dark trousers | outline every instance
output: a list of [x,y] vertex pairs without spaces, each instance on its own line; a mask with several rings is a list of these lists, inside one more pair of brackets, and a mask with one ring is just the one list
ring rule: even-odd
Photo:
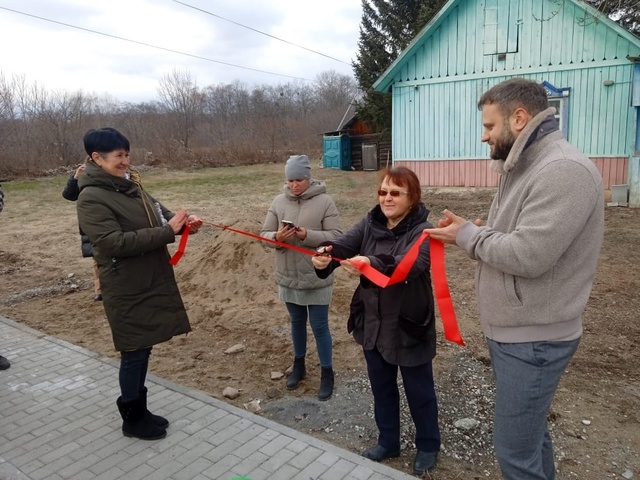
[[[438,452],[440,448],[440,432],[438,422],[438,409],[433,376],[432,362],[412,367],[399,366],[409,407],[416,429],[415,443],[418,450],[428,452]],[[379,432],[378,444],[388,449],[399,450],[400,446],[400,403],[397,379],[398,366],[386,362],[378,350],[364,350],[369,378],[374,398],[374,407],[375,419]]]
[[122,401],[127,402],[136,400],[144,386],[145,381],[148,369],[149,359],[152,348],[148,348],[134,351],[121,352],[121,360],[119,374],[119,379]]

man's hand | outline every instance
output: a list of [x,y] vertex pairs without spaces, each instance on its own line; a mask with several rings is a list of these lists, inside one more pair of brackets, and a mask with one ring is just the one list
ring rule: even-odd
[[[443,217],[437,221],[438,228],[429,229],[425,229],[424,232],[429,234],[431,238],[438,240],[444,243],[454,244],[456,243],[456,239],[460,226],[467,221],[463,218],[458,216],[446,209],[443,211]],[[480,220],[476,220],[477,223]]]

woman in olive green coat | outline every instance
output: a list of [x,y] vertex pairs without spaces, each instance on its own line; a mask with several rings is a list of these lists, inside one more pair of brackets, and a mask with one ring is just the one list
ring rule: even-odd
[[80,192],[77,202],[79,226],[89,237],[97,264],[104,306],[116,350],[121,352],[119,379],[121,395],[116,401],[123,419],[123,435],[152,440],[166,436],[167,420],[148,411],[146,404],[147,390],[144,385],[152,346],[191,331],[189,322],[174,275],[167,247],[185,227],[195,234],[203,221],[183,210],[172,213],[143,190],[135,173],[130,169],[129,152],[129,141],[116,129],[104,128],[86,132],[84,139],[85,150],[91,159],[78,181]]

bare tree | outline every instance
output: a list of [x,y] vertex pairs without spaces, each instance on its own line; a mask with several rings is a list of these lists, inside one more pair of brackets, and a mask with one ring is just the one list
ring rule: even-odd
[[15,119],[14,104],[15,106],[14,97],[14,93],[10,83],[5,77],[4,73],[0,72],[0,144],[5,145],[6,147],[10,129],[10,123]]
[[114,98],[106,96],[97,97],[81,92],[50,91],[37,84],[29,84],[20,76],[6,78],[0,70],[0,173],[5,178],[26,173],[37,174],[63,167],[68,169],[84,156],[81,138],[88,129],[109,126],[122,130],[132,140],[132,160],[136,163],[145,162],[150,151],[154,160],[170,167],[188,165],[226,165],[282,160],[291,153],[302,152],[312,155],[321,153],[322,143],[319,135],[336,127],[354,94],[354,81],[348,77],[331,72],[319,75],[316,82],[310,83],[300,81],[281,84],[248,86],[240,82],[208,86],[201,91],[190,73],[175,70],[160,80],[157,101],[145,103],[120,103]]
[[81,91],[70,93],[62,91],[55,91],[43,97],[38,106],[35,123],[39,126],[42,154],[48,156],[47,163],[54,165],[76,165],[84,155],[80,140],[84,133],[87,120],[94,112],[96,104],[96,98]]
[[358,85],[351,76],[340,74],[332,70],[323,72],[317,75],[314,83],[317,101],[326,109],[333,110],[340,110],[344,111],[353,101],[358,99],[360,95]]
[[195,80],[189,72],[175,69],[170,73],[164,76],[160,79],[158,90],[161,104],[167,109],[168,113],[175,117],[176,121],[176,129],[178,133],[178,138],[183,144],[185,149],[189,148],[189,143],[191,135],[195,129],[197,117],[202,114],[204,97],[200,92]]

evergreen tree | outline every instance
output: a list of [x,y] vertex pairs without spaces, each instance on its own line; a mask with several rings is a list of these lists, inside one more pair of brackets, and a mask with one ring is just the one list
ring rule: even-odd
[[389,133],[391,128],[391,95],[373,91],[372,86],[379,77],[407,46],[416,35],[440,9],[447,0],[362,0],[363,10],[356,59],[353,63],[354,73],[364,97],[357,105],[357,112],[363,120],[375,126],[377,130]]
[[640,0],[588,0],[586,2],[621,25],[624,28],[640,37]]

